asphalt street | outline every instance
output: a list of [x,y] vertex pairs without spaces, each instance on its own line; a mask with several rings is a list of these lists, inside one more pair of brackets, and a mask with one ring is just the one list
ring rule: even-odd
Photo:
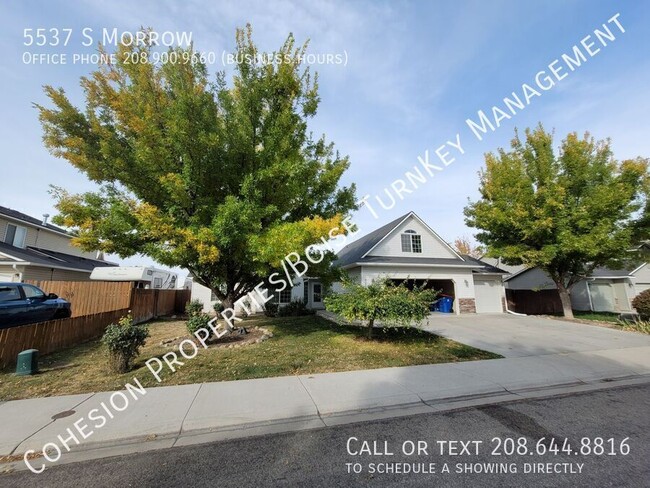
[[94,487],[125,486],[142,487],[187,486],[254,487],[275,486],[473,486],[546,486],[637,487],[650,486],[650,384],[573,395],[347,425],[322,429],[153,451],[48,468],[39,476],[26,471],[0,475],[0,485],[7,487]]

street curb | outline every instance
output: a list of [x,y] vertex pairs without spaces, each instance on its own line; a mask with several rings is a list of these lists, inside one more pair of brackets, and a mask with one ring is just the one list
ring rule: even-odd
[[[603,390],[636,386],[650,383],[650,375],[634,375],[626,377],[548,386],[469,395],[388,406],[338,412],[324,415],[320,414],[250,423],[219,428],[200,429],[145,437],[139,436],[110,441],[85,444],[76,446],[69,452],[65,452],[55,465],[60,465],[155,450],[189,446],[234,439],[254,437],[290,432],[321,429],[348,424],[432,413],[440,413],[498,404],[507,404],[530,400],[558,397]],[[28,470],[27,466],[21,459],[0,464],[0,474]]]

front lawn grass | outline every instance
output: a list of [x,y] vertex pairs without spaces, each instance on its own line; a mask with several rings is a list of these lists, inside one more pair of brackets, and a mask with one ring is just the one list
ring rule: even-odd
[[607,322],[616,324],[618,322],[618,318],[620,314],[616,313],[608,312],[579,311],[578,311],[574,310],[574,317],[578,319],[594,321],[603,322]]
[[183,320],[159,320],[150,323],[150,337],[136,360],[132,371],[125,374],[111,373],[107,366],[106,349],[96,340],[43,357],[40,361],[41,373],[33,376],[15,376],[12,368],[0,371],[0,400],[5,400],[113,390],[121,389],[135,377],[146,387],[318,373],[498,358],[502,356],[480,350],[416,329],[388,329],[375,331],[376,339],[369,341],[365,339],[366,328],[337,325],[316,316],[277,318],[259,316],[246,319],[243,323],[246,327],[260,326],[272,331],[273,337],[264,342],[235,348],[212,347],[206,350],[201,347],[197,356],[189,360],[173,374],[167,370],[162,376],[163,381],[159,384],[145,365],[145,361],[173,350],[160,345],[163,340],[189,336]]

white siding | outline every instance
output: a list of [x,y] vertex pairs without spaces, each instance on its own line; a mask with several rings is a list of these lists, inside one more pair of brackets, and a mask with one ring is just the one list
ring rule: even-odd
[[[416,218],[411,216],[395,229],[367,255],[372,256],[414,257],[438,258],[457,258],[454,252],[438,237],[434,234]],[[413,230],[421,236],[422,246],[422,253],[402,252],[401,243],[401,234],[408,229]]]
[[6,234],[7,224],[11,224],[23,227],[27,229],[27,233],[25,241],[25,245],[60,252],[91,259],[96,259],[96,253],[83,251],[77,247],[72,246],[70,237],[27,223],[12,220],[0,217],[0,238],[3,242]]
[[647,265],[649,264],[645,264],[634,273],[634,290],[630,290],[629,294],[631,299],[639,293],[647,289],[650,289],[650,266]]

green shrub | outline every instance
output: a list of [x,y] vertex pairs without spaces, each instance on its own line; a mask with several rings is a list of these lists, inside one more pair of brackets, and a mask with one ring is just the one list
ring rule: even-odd
[[140,347],[144,346],[149,335],[149,331],[147,325],[138,325],[134,324],[131,315],[129,314],[120,319],[118,324],[111,324],[107,327],[102,339],[102,343],[108,348],[109,354],[109,364],[112,370],[120,373],[124,373],[130,370],[134,358],[138,355]]
[[225,306],[220,302],[215,302],[213,306],[213,309],[218,317],[225,308]]
[[632,301],[632,305],[637,311],[641,317],[645,319],[650,318],[650,289],[643,291],[636,296]]
[[208,323],[211,319],[210,315],[201,312],[197,314],[191,315],[188,318],[186,325],[188,332],[193,335],[198,329],[205,328],[209,330]]
[[186,303],[185,311],[188,317],[191,317],[202,313],[204,305],[199,299],[195,299]]
[[279,308],[277,303],[272,303],[270,302],[265,304],[265,309],[264,314],[268,317],[274,317],[278,316],[278,308]]
[[278,311],[277,316],[283,317],[294,316],[300,316],[313,314],[313,311],[309,310],[303,300],[299,299],[293,301],[283,306],[279,307]]

